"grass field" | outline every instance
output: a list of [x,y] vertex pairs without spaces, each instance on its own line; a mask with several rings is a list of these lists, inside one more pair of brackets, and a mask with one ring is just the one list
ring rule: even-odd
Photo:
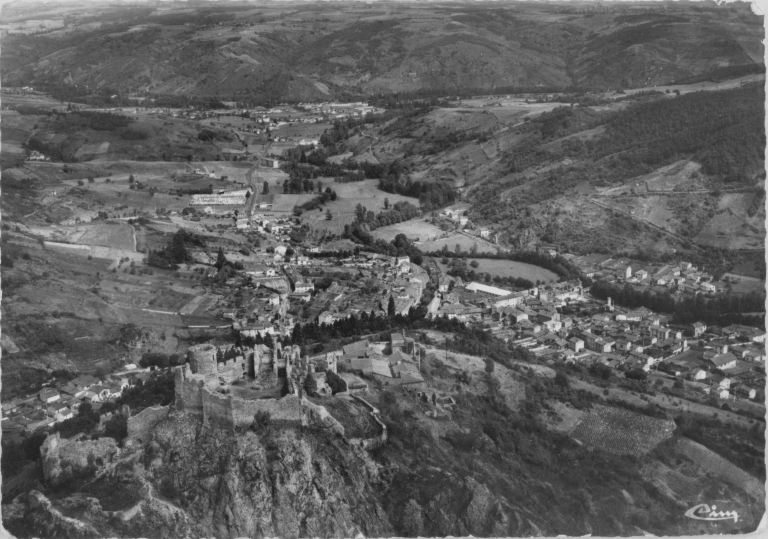
[[765,281],[761,279],[732,273],[727,273],[722,276],[731,279],[737,279],[739,282],[727,282],[723,280],[714,283],[717,288],[726,288],[727,285],[730,285],[732,291],[738,293],[748,293],[756,291],[760,291],[765,289]]
[[[556,282],[559,278],[554,272],[531,264],[508,260],[484,259],[472,259],[477,261],[479,265],[475,270],[477,272],[484,272],[494,276],[507,277],[518,277],[527,279],[535,283],[536,281],[549,282]],[[442,264],[438,259],[437,261],[442,270],[446,270],[448,266]]]
[[440,251],[445,244],[450,251],[454,251],[456,245],[458,244],[463,252],[469,252],[473,245],[477,245],[479,253],[488,252],[495,252],[495,249],[488,244],[458,233],[452,233],[446,237],[419,243],[417,247],[424,252]]
[[[390,241],[395,238],[398,234],[405,234],[409,239],[417,239],[421,242],[432,240],[444,234],[444,231],[428,222],[426,219],[413,219],[404,222],[379,228],[374,231],[374,237]],[[420,249],[422,244],[419,244]]]
[[133,229],[130,225],[108,224],[100,224],[87,227],[81,235],[77,238],[77,242],[88,245],[96,245],[121,249],[132,250],[136,247],[133,236]]
[[344,225],[354,223],[356,216],[354,213],[336,213],[331,220],[326,219],[326,215],[324,211],[316,211],[306,212],[302,215],[302,220],[308,223],[311,229],[317,232],[324,232],[340,235],[344,232]]

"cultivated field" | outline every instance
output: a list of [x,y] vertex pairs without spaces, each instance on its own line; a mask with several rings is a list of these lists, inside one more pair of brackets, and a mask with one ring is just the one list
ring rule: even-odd
[[675,429],[674,421],[655,418],[620,408],[600,405],[595,405],[589,414],[585,414],[580,422],[571,434],[574,438],[587,444],[611,453],[640,457],[655,448],[658,444],[672,436]]
[[702,445],[686,438],[682,438],[678,443],[678,449],[689,458],[714,475],[744,491],[762,503],[765,499],[765,485],[742,469],[736,466],[726,459]]

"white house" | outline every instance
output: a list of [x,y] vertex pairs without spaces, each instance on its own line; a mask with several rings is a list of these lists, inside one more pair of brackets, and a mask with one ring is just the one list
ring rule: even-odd
[[295,292],[299,293],[303,293],[310,292],[314,291],[314,284],[310,282],[296,282],[295,287]]

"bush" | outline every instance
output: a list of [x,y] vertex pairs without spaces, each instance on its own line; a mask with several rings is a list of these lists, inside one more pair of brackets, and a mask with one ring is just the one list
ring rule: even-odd
[[250,429],[255,432],[261,432],[268,428],[271,422],[271,414],[266,411],[260,410],[254,415],[254,419]]

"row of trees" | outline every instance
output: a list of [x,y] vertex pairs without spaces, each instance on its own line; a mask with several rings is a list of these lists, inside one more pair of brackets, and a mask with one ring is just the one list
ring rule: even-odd
[[[421,206],[427,211],[444,207],[455,203],[458,199],[458,195],[455,189],[445,183],[413,181],[409,178],[402,178],[400,168],[396,166],[390,168],[388,174],[380,179],[378,187],[385,192],[398,194],[411,197],[418,198]],[[394,165],[399,164],[395,161]]]
[[668,292],[654,293],[647,290],[640,291],[628,284],[617,286],[601,280],[594,282],[589,292],[597,298],[604,299],[610,296],[615,303],[629,308],[646,307],[657,312],[673,314],[673,322],[683,324],[701,321],[711,325],[725,326],[735,324],[763,327],[765,318],[765,293],[753,292],[749,294],[730,294],[713,297],[706,297],[700,294],[677,300]]

